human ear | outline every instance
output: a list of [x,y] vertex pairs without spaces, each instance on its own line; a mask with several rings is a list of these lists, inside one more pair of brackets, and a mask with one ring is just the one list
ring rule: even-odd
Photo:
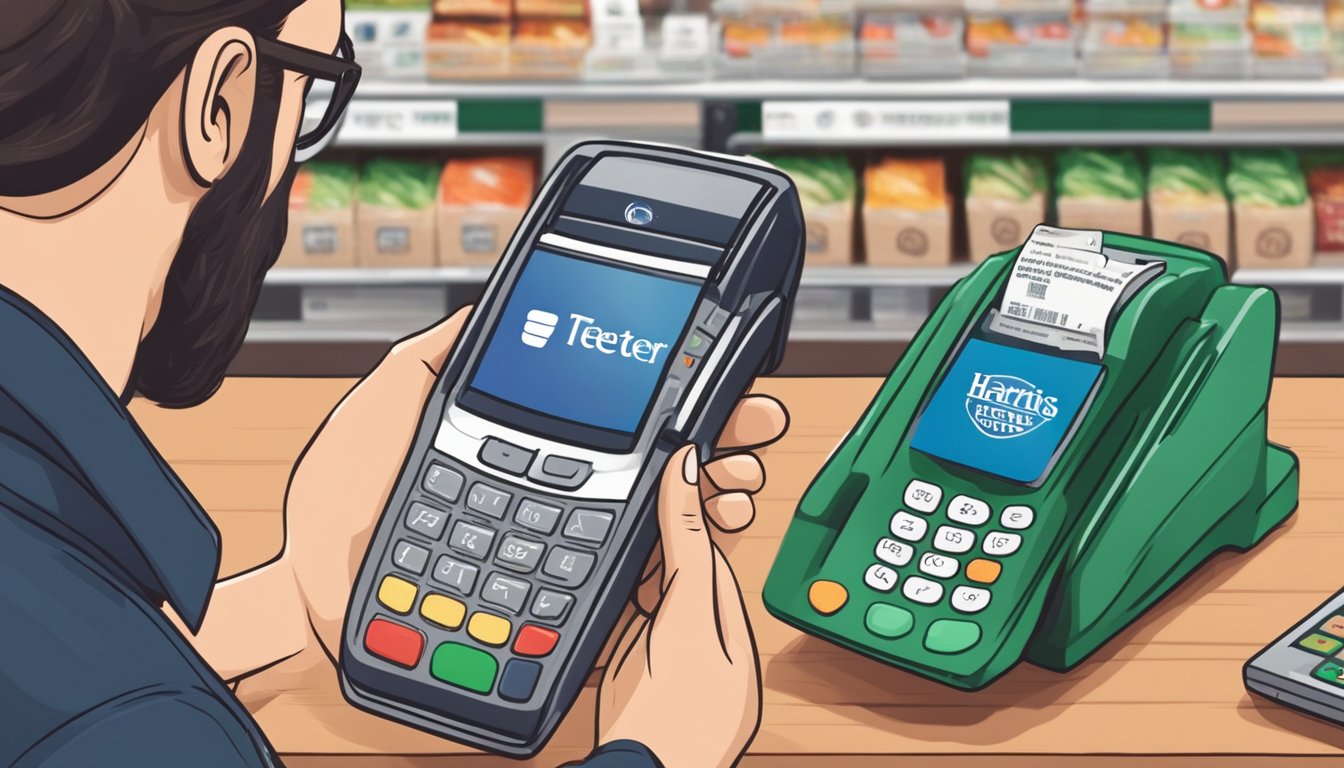
[[239,154],[250,127],[257,86],[257,55],[253,38],[246,30],[236,27],[226,27],[213,32],[198,48],[185,73],[180,130],[185,167],[197,184],[208,187],[225,174]]

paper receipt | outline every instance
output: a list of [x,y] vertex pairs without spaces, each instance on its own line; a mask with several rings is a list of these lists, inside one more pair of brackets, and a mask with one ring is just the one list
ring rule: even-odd
[[1102,251],[1103,234],[1099,231],[1071,230],[1038,226],[1024,245],[1014,263],[999,310],[990,320],[990,329],[1003,334],[1068,350],[1094,351],[1100,357],[1105,351],[1108,322],[1114,312],[1140,287],[1164,270],[1165,264],[1156,260],[1143,264],[1130,263],[1106,257]]

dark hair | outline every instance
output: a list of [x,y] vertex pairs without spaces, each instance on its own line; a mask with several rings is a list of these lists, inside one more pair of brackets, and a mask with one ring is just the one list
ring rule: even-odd
[[303,0],[0,0],[0,155],[0,196],[29,196],[64,188],[102,166],[127,144],[209,33],[226,26],[239,26],[259,36],[275,38],[284,20]]

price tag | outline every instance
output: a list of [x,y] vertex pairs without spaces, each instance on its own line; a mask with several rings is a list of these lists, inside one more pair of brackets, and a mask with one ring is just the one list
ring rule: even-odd
[[639,9],[638,0],[593,0],[591,6],[592,14],[593,48],[600,51],[625,53],[642,51],[644,47],[644,28]]
[[944,140],[951,139],[990,140],[1006,138],[1010,132],[1010,104],[1007,100],[977,101],[765,101],[762,106],[762,121],[765,138],[775,140],[805,139],[870,140]]
[[708,57],[710,50],[709,17],[704,14],[669,14],[663,18],[661,29],[661,53],[662,57],[698,59]]
[[342,142],[357,143],[376,143],[390,140],[415,141],[441,141],[454,138],[458,135],[458,115],[457,102],[449,100],[420,101],[412,100],[355,100],[349,105],[339,137]]

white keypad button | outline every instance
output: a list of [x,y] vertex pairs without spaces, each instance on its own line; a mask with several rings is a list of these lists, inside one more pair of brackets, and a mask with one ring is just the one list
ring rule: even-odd
[[1020,548],[1022,537],[1018,534],[994,531],[988,534],[984,539],[983,548],[986,554],[998,556],[1004,556],[1012,554]]
[[897,566],[904,566],[910,562],[914,553],[914,548],[908,545],[889,538],[883,538],[878,543],[875,549],[875,556],[884,562]]
[[975,613],[984,609],[989,605],[991,597],[989,590],[963,586],[959,586],[952,592],[951,603],[955,610],[965,613]]
[[981,525],[988,521],[991,513],[989,505],[985,501],[962,495],[958,495],[953,498],[948,506],[947,514],[949,519],[955,522],[967,525]]
[[1002,526],[1014,530],[1022,530],[1031,526],[1034,520],[1034,510],[1028,506],[1017,505],[1005,507],[1001,514],[1000,521]]
[[927,553],[920,558],[919,568],[922,573],[941,578],[950,578],[956,574],[959,569],[959,562],[950,556],[933,553]]
[[893,517],[890,524],[890,530],[893,536],[911,542],[916,542],[924,538],[927,531],[928,525],[926,520],[906,512],[897,512]]
[[958,553],[968,552],[974,544],[976,535],[972,532],[948,526],[941,526],[936,532],[933,543],[935,548],[945,552]]
[[929,605],[935,604],[940,601],[943,595],[943,585],[918,576],[910,576],[903,582],[902,593],[908,600]]
[[933,484],[918,480],[912,480],[903,493],[905,506],[916,511],[926,513],[932,513],[938,508],[943,493],[941,488]]
[[893,590],[897,582],[897,573],[891,569],[881,565],[875,564],[868,568],[865,574],[865,582],[868,587],[884,593]]

